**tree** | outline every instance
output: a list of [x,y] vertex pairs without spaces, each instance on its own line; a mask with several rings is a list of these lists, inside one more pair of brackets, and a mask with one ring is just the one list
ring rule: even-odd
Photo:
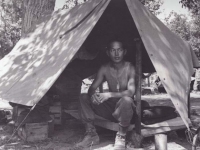
[[22,8],[21,10],[22,4],[22,0],[3,0],[1,1],[0,2],[0,41],[0,60],[5,55],[11,51],[11,50],[18,41],[20,39],[21,33],[22,14]]
[[191,16],[192,20],[190,22],[191,30],[190,28],[191,35],[190,39],[190,43],[193,49],[198,56],[200,56],[200,1],[198,0],[180,0],[180,3],[182,3],[182,6],[185,7],[189,8],[190,11],[192,15]]
[[55,0],[7,0],[4,0],[0,1],[0,53],[0,59],[10,52],[15,45],[21,37],[21,35],[25,35],[35,29],[37,24],[42,22],[43,21],[42,17],[44,16],[52,13],[54,9],[55,4]]
[[198,56],[200,56],[200,16],[196,15],[193,15],[191,22],[192,22],[191,25],[191,31],[190,29],[191,34],[190,43],[193,49]]
[[154,15],[157,15],[161,13],[159,10],[162,5],[163,5],[164,1],[162,0],[140,0],[142,4],[146,6]]
[[66,2],[64,6],[63,5],[63,9],[68,9],[80,4],[81,4],[85,2],[89,0],[66,0]]
[[[163,0],[140,0],[142,4],[146,6],[153,14],[158,15],[160,13],[159,9],[162,4],[163,4]],[[63,8],[66,9],[68,9],[80,4],[84,3],[85,2],[89,0],[66,0],[66,3]]]
[[187,16],[186,16],[182,14],[178,14],[175,12],[171,12],[167,18],[165,18],[165,23],[169,28],[169,29],[180,37],[184,40],[186,41],[190,41],[191,35],[190,29],[191,27],[190,22],[189,24],[188,20]]
[[194,14],[199,15],[200,13],[200,1],[198,0],[180,0],[179,4],[180,3],[182,3],[182,6],[190,9],[190,11]]
[[175,33],[183,39],[183,40],[188,41],[197,55],[198,57],[200,54],[200,17],[197,15],[192,15],[192,19],[189,21],[187,20],[189,20],[185,15],[174,13],[176,12],[171,12],[169,16],[166,18],[165,19],[165,23],[169,28],[171,31]]
[[43,22],[43,16],[51,14],[54,10],[55,4],[55,0],[23,0],[23,10],[22,8],[23,14],[22,31],[22,35],[26,34],[33,31],[36,27],[36,25],[42,22]]

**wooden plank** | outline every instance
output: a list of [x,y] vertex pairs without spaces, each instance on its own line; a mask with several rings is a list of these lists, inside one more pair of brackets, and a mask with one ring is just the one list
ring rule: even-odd
[[62,112],[62,110],[60,102],[58,103],[59,102],[55,103],[54,102],[53,106],[50,106],[49,111],[50,116],[54,121],[54,123],[58,125],[62,125],[63,121]]
[[[94,122],[95,125],[108,129],[114,131],[118,131],[119,129],[119,124],[117,123],[104,120],[100,120],[96,119]],[[130,131],[134,129],[135,128],[135,124],[134,126],[133,124],[129,126],[128,131]]]
[[141,130],[141,134],[145,137],[153,136],[153,135],[161,133],[165,133],[169,131],[172,131],[180,129],[184,129],[187,127],[184,125],[180,126],[172,126],[166,127],[152,128],[145,128]]
[[136,133],[141,134],[141,87],[142,81],[141,83],[142,71],[142,51],[141,47],[142,43],[140,39],[135,39],[136,45],[136,75],[135,79],[136,87],[136,92],[135,92],[137,104],[136,109],[137,116],[136,119],[136,124],[135,122],[136,128]]
[[[97,115],[95,115],[95,119],[96,118],[94,122],[95,125],[108,129],[114,131],[118,131],[119,127],[118,123],[112,122],[101,117]],[[68,113],[77,119],[80,119],[79,115],[77,110],[65,110],[66,113]],[[128,129],[128,131],[131,131],[134,127],[135,129],[135,125],[131,125]]]
[[[178,117],[168,120],[153,124],[148,125],[142,124],[142,127],[145,128],[156,128],[163,127],[176,126],[180,126],[185,125],[182,119],[180,118],[182,117]],[[188,124],[191,125],[191,122]]]
[[[141,124],[141,134],[143,137],[147,137],[152,136],[156,134],[162,133],[166,133],[166,132],[180,129],[184,129],[187,127],[184,124],[184,123],[180,117],[178,117],[173,119],[172,119],[158,123],[153,124],[149,125],[147,125]],[[96,115],[95,117],[96,117],[95,121],[95,125],[111,130],[116,131],[118,131],[118,123],[115,123],[105,119],[101,117]],[[68,113],[77,119],[80,119],[79,115],[77,110],[65,110],[66,113]],[[135,127],[134,125],[131,125],[128,130],[129,131],[130,131],[136,128]]]

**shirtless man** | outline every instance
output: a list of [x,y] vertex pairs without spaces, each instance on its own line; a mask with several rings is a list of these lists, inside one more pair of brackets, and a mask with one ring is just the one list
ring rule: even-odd
[[[129,62],[124,61],[124,57],[127,52],[121,41],[115,40],[110,43],[107,49],[107,54],[110,58],[110,62],[102,66],[99,70],[97,74],[96,78],[93,82],[88,91],[89,94],[81,95],[80,100],[80,115],[82,120],[86,127],[86,134],[84,138],[81,142],[76,144],[76,147],[84,148],[99,143],[99,137],[95,129],[94,124],[95,114],[111,121],[118,122],[119,124],[119,129],[116,135],[114,147],[115,150],[121,150],[125,149],[125,141],[126,133],[133,115],[135,112],[135,106],[132,98],[135,92],[135,70],[133,65]],[[99,85],[105,81],[108,81],[109,92],[105,93],[97,93],[95,92]]]

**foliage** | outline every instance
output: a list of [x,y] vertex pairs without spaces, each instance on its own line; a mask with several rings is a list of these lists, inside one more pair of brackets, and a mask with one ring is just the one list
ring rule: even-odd
[[63,9],[68,9],[80,4],[81,4],[85,2],[89,0],[66,0],[66,2],[64,6],[63,5]]
[[191,36],[190,43],[192,46],[194,51],[199,53],[197,54],[200,55],[200,17],[199,15],[195,15],[192,17],[191,26]]
[[192,15],[191,16],[192,19],[190,23],[191,28],[190,31],[191,32],[190,43],[191,44],[193,49],[200,58],[200,1],[198,0],[181,0],[180,2],[184,5],[182,6],[189,8],[190,11]]
[[0,41],[0,58],[1,58],[8,53],[9,53],[14,46],[20,38],[21,32],[22,13],[22,9],[21,8],[22,4],[22,0],[3,0],[1,1],[0,2]]
[[185,15],[174,13],[176,12],[171,12],[169,16],[166,18],[165,19],[165,23],[169,28],[169,29],[180,37],[184,40],[189,42],[192,47],[192,48],[199,56],[200,48],[200,17],[198,16],[194,16],[193,15],[192,20],[188,21],[189,19]]
[[190,23],[189,25],[188,19],[185,15],[181,14],[177,14],[176,12],[171,12],[167,18],[165,18],[166,25],[171,29],[171,31],[175,33],[183,39],[187,41],[191,40],[190,39]]
[[[158,15],[160,13],[159,9],[162,4],[163,4],[163,0],[140,0],[142,4],[146,6],[146,8],[147,6],[149,10],[156,15]],[[80,4],[84,3],[85,2],[89,0],[66,0],[66,2],[63,8],[64,9],[68,9]]]
[[180,3],[182,3],[182,6],[190,9],[190,10],[193,14],[198,15],[199,14],[200,16],[200,1],[198,0],[180,0],[179,4]]
[[162,0],[140,0],[142,4],[146,6],[153,14],[157,15],[161,13],[159,10],[162,5],[163,5],[164,1]]

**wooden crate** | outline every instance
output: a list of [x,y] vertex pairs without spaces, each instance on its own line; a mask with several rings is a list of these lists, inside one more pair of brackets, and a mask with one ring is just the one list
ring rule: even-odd
[[18,130],[18,134],[20,137],[21,138],[25,141],[30,142],[34,142],[44,140],[51,136],[52,136],[54,128],[54,126],[53,121],[48,121],[50,122],[36,123],[27,123],[22,127]]
[[62,112],[61,105],[57,105],[59,104],[51,106],[50,105],[49,112],[51,117],[54,121],[54,124],[57,125],[62,125],[63,120],[61,119],[63,119],[62,116]]
[[61,114],[62,110],[61,111],[61,106],[59,105],[53,105],[55,106],[50,106],[49,111],[51,114]]

